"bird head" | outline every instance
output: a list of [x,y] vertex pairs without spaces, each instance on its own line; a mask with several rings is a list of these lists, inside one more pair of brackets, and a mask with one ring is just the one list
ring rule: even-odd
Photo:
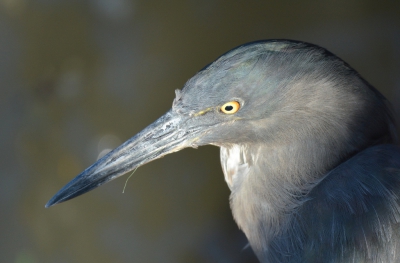
[[247,145],[261,144],[272,147],[302,143],[327,154],[333,147],[338,160],[377,141],[391,140],[394,136],[391,130],[392,121],[383,97],[344,62],[323,48],[302,42],[286,40],[268,40],[250,43],[236,48],[226,53],[200,71],[184,85],[183,90],[178,90],[171,109],[152,124],[117,148],[110,152],[80,174],[64,187],[47,203],[46,207],[74,198],[153,160],[188,147],[195,147],[208,144],[225,147],[236,144]]

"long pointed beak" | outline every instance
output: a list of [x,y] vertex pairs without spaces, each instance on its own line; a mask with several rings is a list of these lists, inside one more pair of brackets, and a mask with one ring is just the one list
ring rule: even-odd
[[199,133],[199,128],[195,129],[182,128],[188,118],[178,114],[170,110],[152,124],[117,148],[110,152],[80,174],[66,185],[49,200],[45,207],[49,207],[81,195],[126,173],[133,170],[142,165],[170,153],[175,152],[192,145]]

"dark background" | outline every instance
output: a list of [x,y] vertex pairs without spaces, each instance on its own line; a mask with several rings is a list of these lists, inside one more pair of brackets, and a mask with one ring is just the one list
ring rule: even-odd
[[180,88],[197,71],[223,53],[240,44],[260,39],[277,38],[297,39],[321,45],[345,60],[391,101],[398,113],[400,109],[400,1],[260,1],[189,0],[185,1],[111,0],[0,0],[0,177],[0,261],[22,263],[57,262],[140,262],[256,262],[250,249],[244,249],[247,241],[233,221],[229,208],[229,192],[220,169],[218,148],[210,146],[185,150],[156,161],[137,170],[122,193],[127,176],[114,181],[72,201],[45,210],[44,205],[57,190],[97,159],[99,155],[128,139],[170,108],[176,88]]

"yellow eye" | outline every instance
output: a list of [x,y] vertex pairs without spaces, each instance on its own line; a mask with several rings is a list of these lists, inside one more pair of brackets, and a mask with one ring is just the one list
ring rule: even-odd
[[222,112],[226,114],[233,114],[237,112],[240,108],[240,106],[239,102],[235,101],[231,101],[226,103],[220,108],[221,112]]

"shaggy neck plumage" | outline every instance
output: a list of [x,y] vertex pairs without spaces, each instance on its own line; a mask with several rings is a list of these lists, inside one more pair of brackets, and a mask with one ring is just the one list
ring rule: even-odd
[[[274,257],[282,252],[274,251],[274,246],[275,238],[280,237],[290,228],[291,217],[296,209],[304,200],[304,196],[309,192],[313,185],[322,177],[326,170],[321,167],[316,167],[313,163],[303,164],[299,164],[296,158],[290,158],[289,155],[293,157],[293,152],[296,155],[303,155],[305,151],[286,148],[270,149],[263,147],[247,147],[236,145],[229,148],[221,149],[228,153],[228,159],[240,160],[240,169],[233,175],[231,187],[232,191],[231,198],[231,205],[234,217],[239,226],[245,233],[252,247],[260,259],[267,257]],[[266,170],[260,171],[259,167],[268,167]],[[295,251],[283,251],[287,254]],[[294,245],[288,240],[287,245]],[[287,247],[286,250],[292,250],[293,248]],[[268,163],[268,166],[262,163]],[[261,174],[265,176],[256,176]]]

